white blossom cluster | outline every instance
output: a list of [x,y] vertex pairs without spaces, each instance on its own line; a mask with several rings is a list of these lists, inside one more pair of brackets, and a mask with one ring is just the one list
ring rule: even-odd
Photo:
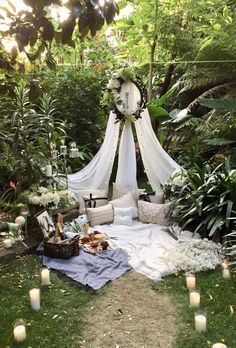
[[111,90],[116,89],[118,89],[120,87],[120,83],[118,79],[110,79],[107,85],[107,89]]
[[45,187],[41,186],[42,187],[39,187],[36,193],[34,193],[30,194],[28,198],[29,202],[30,203],[34,205],[39,205],[45,207],[50,206],[48,205],[53,205],[57,206],[61,201],[63,201],[67,203],[72,203],[73,199],[73,193],[67,190],[55,191],[54,189],[53,191]]
[[197,272],[206,270],[211,269],[215,269],[217,265],[219,265],[221,261],[221,245],[219,245],[206,239],[202,240],[194,240],[189,243],[182,242],[173,249],[168,251],[165,256],[167,262],[171,267],[175,267],[176,271],[188,271]]
[[181,169],[178,169],[174,171],[171,176],[171,181],[173,186],[177,186],[181,187],[185,184],[186,180],[186,173],[185,171]]

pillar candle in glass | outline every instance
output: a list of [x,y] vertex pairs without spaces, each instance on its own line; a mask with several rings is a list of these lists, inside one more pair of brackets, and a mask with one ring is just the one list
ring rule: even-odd
[[3,240],[4,247],[7,249],[11,248],[12,244],[12,240],[10,238],[6,238],[8,239]]
[[200,305],[200,291],[197,289],[190,289],[189,296],[190,303],[190,307],[194,308],[198,308]]
[[41,273],[41,283],[42,285],[47,286],[51,284],[50,279],[50,270],[47,268],[42,268]]
[[40,289],[36,288],[34,288],[29,291],[29,292],[31,307],[32,309],[37,311],[38,310],[40,309]]
[[206,332],[207,326],[207,321],[205,312],[201,311],[197,311],[196,313],[195,311],[195,327],[196,331],[200,333],[202,332]]
[[186,274],[186,285],[188,289],[194,289],[196,286],[196,279],[195,274],[188,272]]
[[47,166],[46,164],[46,177],[52,177],[52,165],[48,164]]
[[222,275],[224,279],[229,279],[230,277],[230,270],[227,268],[223,268],[222,271]]
[[225,344],[221,343],[216,343],[214,344],[213,344],[212,348],[227,348],[227,346]]
[[13,333],[15,342],[23,342],[26,338],[26,328],[25,321],[22,319],[17,319],[14,324]]

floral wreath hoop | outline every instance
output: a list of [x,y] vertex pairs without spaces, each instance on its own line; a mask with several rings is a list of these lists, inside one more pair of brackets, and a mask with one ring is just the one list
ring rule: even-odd
[[[108,95],[105,97],[108,101],[109,105],[114,113],[116,114],[116,118],[117,122],[120,121],[125,121],[132,116],[135,120],[141,118],[141,114],[144,110],[146,106],[147,102],[147,91],[140,78],[139,77],[135,77],[129,73],[129,77],[119,75],[114,78],[110,80],[107,86],[107,90]],[[140,99],[137,103],[137,109],[132,113],[128,113],[119,109],[119,105],[124,104],[120,98],[120,92],[123,85],[129,81],[133,83],[137,88],[140,94]]]

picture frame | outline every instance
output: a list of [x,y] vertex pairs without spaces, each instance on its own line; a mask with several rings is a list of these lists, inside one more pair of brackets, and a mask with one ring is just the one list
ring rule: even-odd
[[40,227],[43,233],[45,239],[49,237],[51,233],[55,231],[55,227],[54,223],[52,219],[49,215],[47,210],[45,208],[45,210],[39,213],[36,217]]

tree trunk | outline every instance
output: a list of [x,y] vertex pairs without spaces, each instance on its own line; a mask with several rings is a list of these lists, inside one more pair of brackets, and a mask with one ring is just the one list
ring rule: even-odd
[[169,89],[171,81],[172,75],[174,71],[175,67],[174,64],[170,64],[168,67],[165,78],[163,83],[161,92],[160,93],[160,97],[164,95]]
[[150,58],[149,75],[148,92],[149,101],[151,101],[153,97],[153,81],[152,83],[153,77],[154,66],[155,56],[155,51],[157,43],[157,35],[154,36],[153,42],[151,46],[150,54]]

